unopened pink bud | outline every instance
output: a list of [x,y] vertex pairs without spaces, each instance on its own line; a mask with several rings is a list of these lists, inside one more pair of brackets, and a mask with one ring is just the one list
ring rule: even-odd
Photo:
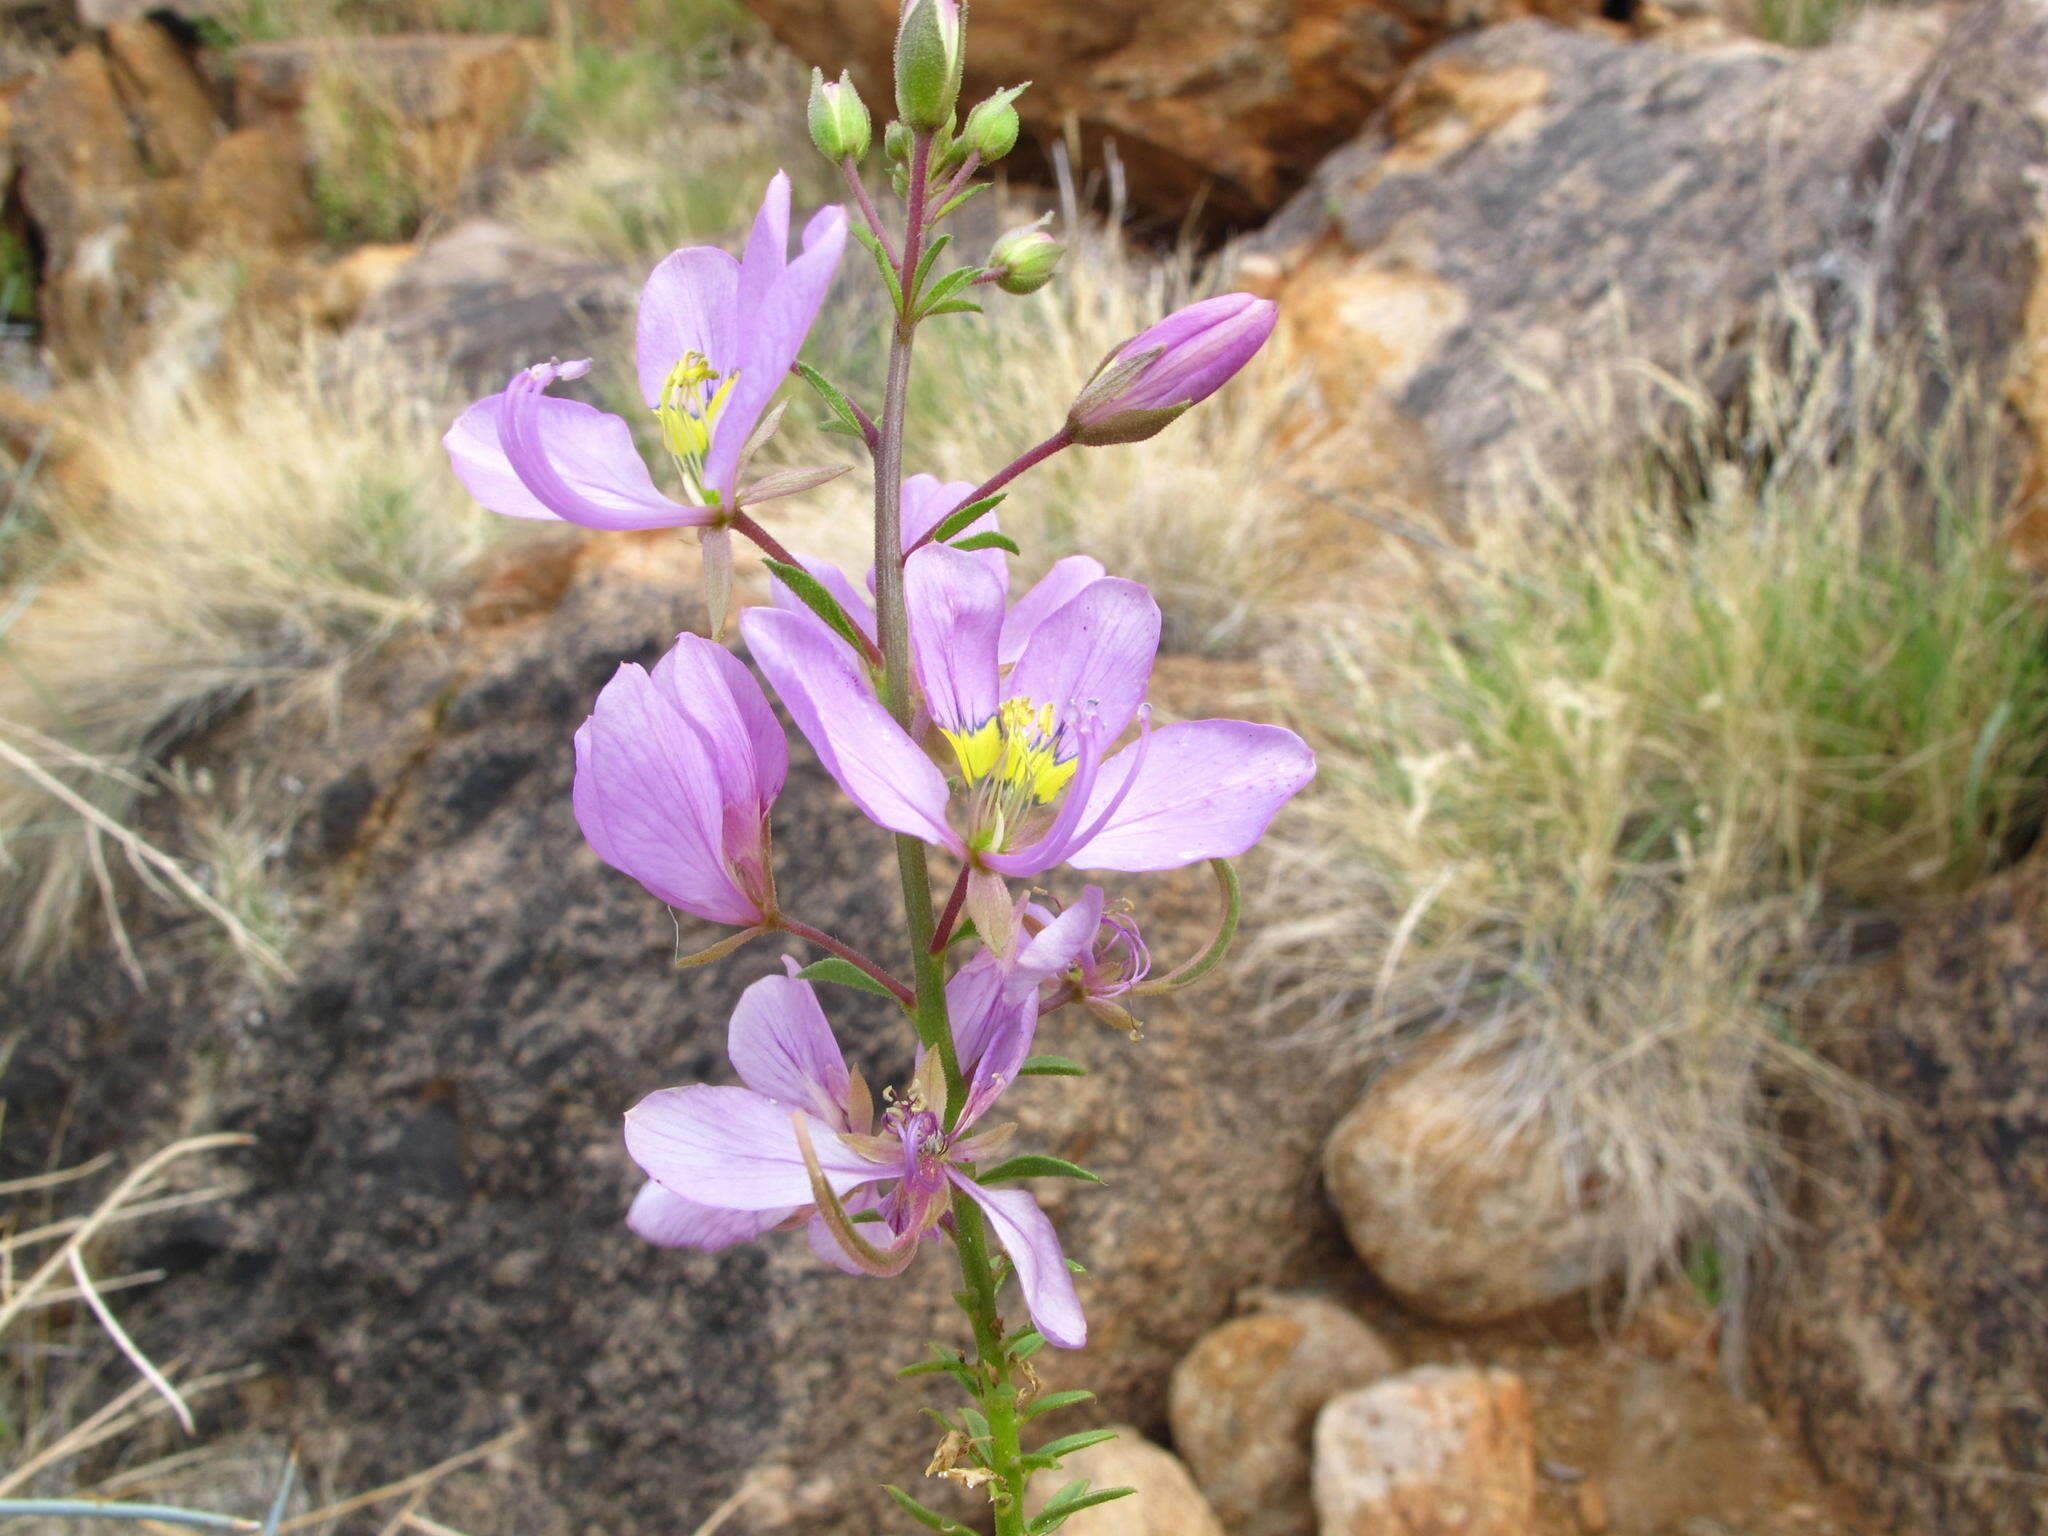
[[1243,368],[1265,343],[1277,321],[1277,305],[1246,293],[1232,293],[1192,304],[1161,320],[1111,354],[1077,398],[1069,413],[1068,430],[1074,441],[1092,446],[1139,441],[1155,435],[1193,405],[1207,398]]

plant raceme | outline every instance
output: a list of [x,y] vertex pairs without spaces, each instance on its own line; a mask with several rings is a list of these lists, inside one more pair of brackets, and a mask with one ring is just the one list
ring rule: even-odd
[[[812,139],[843,173],[862,224],[834,206],[811,216],[792,259],[789,179],[771,181],[741,258],[709,246],[678,249],[647,280],[636,333],[638,383],[671,474],[658,488],[627,421],[552,390],[582,377],[590,363],[537,362],[464,412],[444,439],[457,475],[487,509],[603,530],[699,529],[713,633],[728,614],[735,532],[760,546],[773,579],[769,603],[739,617],[747,650],[851,805],[897,837],[907,968],[893,968],[790,912],[773,876],[772,813],[788,772],[788,742],[760,682],[716,640],[685,633],[652,668],[622,664],[575,737],[574,814],[596,854],[669,906],[735,931],[683,964],[708,963],[778,931],[826,952],[813,966],[757,979],[739,995],[727,1037],[738,1086],[698,1084],[656,1090],[626,1115],[625,1148],[647,1178],[626,1219],[638,1235],[662,1246],[714,1250],[800,1227],[821,1260],[859,1275],[900,1276],[930,1240],[954,1249],[971,1348],[943,1348],[904,1374],[950,1376],[973,1400],[948,1426],[931,1472],[986,1495],[997,1536],[1046,1536],[1077,1512],[1129,1492],[1071,1481],[1027,1515],[1028,1480],[1107,1432],[1079,1432],[1027,1451],[1025,1425],[1088,1394],[1041,1396],[1028,1357],[1043,1345],[1078,1350],[1088,1336],[1081,1295],[1053,1224],[1018,1179],[1094,1176],[1048,1153],[1005,1154],[1016,1128],[988,1116],[1026,1076],[1080,1074],[1078,1063],[1030,1053],[1043,1015],[1071,1004],[1139,1038],[1133,1003],[1198,981],[1223,958],[1239,919],[1239,886],[1231,866],[1314,775],[1313,754],[1291,731],[1233,719],[1151,725],[1146,696],[1161,629],[1152,594],[1083,554],[1058,560],[1034,583],[1017,587],[996,510],[1010,484],[1056,453],[1151,437],[1229,382],[1273,331],[1275,306],[1243,293],[1207,299],[1164,318],[1110,354],[1051,435],[979,484],[903,473],[905,421],[917,329],[942,316],[979,311],[971,293],[1028,292],[1054,280],[1061,247],[1037,225],[1006,235],[987,265],[940,270],[941,225],[1016,138],[1015,87],[980,104],[956,138],[965,17],[956,0],[911,0],[900,23],[896,121],[881,135],[903,212],[886,221],[861,169],[875,135],[850,78],[813,82]],[[749,509],[820,485],[844,467],[750,472],[781,418],[775,396],[793,373],[811,383],[837,431],[864,444],[875,478],[875,566],[861,579],[786,550]],[[1067,904],[1031,884],[1061,868],[1149,873],[1209,862],[1226,912],[1208,951],[1161,975],[1130,907],[1090,884]],[[851,234],[873,259],[893,312],[885,393],[876,414],[799,359]],[[842,1055],[814,986],[825,980],[894,998],[916,1035],[903,1082],[878,1096]],[[892,1485],[897,1505],[928,1529],[965,1536],[967,1528]],[[1012,1330],[1001,1297],[1013,1278],[1031,1326]],[[934,901],[932,853],[956,870],[947,900]]]

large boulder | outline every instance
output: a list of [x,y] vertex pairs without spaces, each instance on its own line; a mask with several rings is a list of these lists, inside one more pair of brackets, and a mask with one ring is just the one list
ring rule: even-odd
[[[979,0],[970,8],[967,99],[1000,86],[1033,81],[1018,106],[1032,129],[1049,141],[1077,127],[1091,150],[1110,139],[1130,170],[1130,193],[1144,207],[1178,221],[1196,206],[1238,222],[1270,210],[1300,183],[1319,158],[1355,133],[1390,92],[1409,62],[1451,33],[1519,16],[1598,17],[1604,8],[1593,0],[1472,0],[1453,6],[1410,0],[1143,0],[1111,5],[1062,0]],[[878,106],[891,101],[890,60],[901,0],[747,0],[787,47],[833,74],[850,64],[867,99]]]
[[[1835,46],[1802,54],[1750,43],[1684,49],[1522,21],[1449,43],[1415,66],[1375,125],[1335,155],[1247,250],[1246,277],[1274,292],[1330,407],[1356,447],[1357,479],[1384,499],[1455,507],[1476,493],[1522,490],[1536,474],[1567,485],[1634,434],[1670,399],[1659,373],[1701,384],[1708,359],[1732,360],[1774,332],[1770,316],[1786,300],[1849,327],[1878,267],[1900,273],[1899,228],[1873,229],[1867,211],[1884,203],[1900,150],[1899,125],[1947,79],[1947,54],[1929,63],[1943,16],[1925,10],[1870,17]],[[1985,288],[1977,306],[2015,337],[2032,261],[2033,195],[2000,211],[2011,237],[1945,251],[1939,276],[1902,282],[1914,304]],[[2005,72],[1956,72],[1951,90],[2006,89]],[[1933,184],[1927,224],[1946,230],[1945,187]],[[1983,149],[2015,175],[2027,161],[2020,147]],[[1975,359],[2002,368],[2005,343]]]
[[1854,978],[1817,1034],[1832,1062],[1877,1095],[1863,1116],[1821,1125],[1799,1159],[1811,1171],[1759,1354],[1765,1382],[1825,1471],[1858,1490],[1887,1527],[1905,1531],[1994,1531],[2012,1536],[2048,1531],[2048,1442],[2040,1397],[2048,1361],[2048,1105],[2048,850],[2037,850],[2023,865],[1948,909],[1911,922],[1895,954]]
[[[212,1359],[263,1363],[275,1387],[249,1408],[265,1431],[338,1447],[320,1473],[340,1487],[372,1485],[529,1422],[517,1528],[534,1536],[690,1531],[750,1475],[777,1467],[742,1528],[856,1536],[893,1528],[878,1482],[904,1479],[936,1505],[949,1491],[917,1480],[938,1436],[915,1412],[954,1390],[891,1376],[961,1329],[948,1296],[958,1281],[937,1245],[894,1282],[850,1277],[822,1266],[792,1234],[708,1256],[651,1249],[621,1225],[637,1179],[620,1143],[620,1114],[651,1088],[727,1074],[724,1027],[739,986],[775,966],[781,946],[763,942],[722,966],[677,972],[673,956],[713,938],[596,861],[571,818],[569,736],[622,658],[649,660],[698,610],[680,541],[657,534],[532,547],[514,570],[487,583],[465,633],[406,644],[356,672],[334,717],[256,711],[182,750],[220,778],[302,788],[290,879],[304,921],[297,980],[269,995],[222,981],[189,922],[136,933],[154,990],[139,997],[107,956],[91,957],[46,989],[9,996],[9,1021],[27,1042],[7,1072],[5,1157],[13,1171],[42,1167],[50,1145],[131,1148],[173,1131],[203,1101],[206,1124],[252,1132],[248,1194],[133,1257],[178,1275],[123,1318],[162,1359],[205,1339]],[[1263,1050],[1250,986],[1220,985],[1148,1011],[1147,1041],[1136,1045],[1070,1010],[1047,1023],[1041,1046],[1088,1062],[1087,1079],[1034,1079],[1009,1099],[1027,1144],[1083,1161],[1109,1183],[1042,1190],[1078,1260],[1093,1336],[1086,1352],[1036,1357],[1048,1388],[1094,1387],[1107,1414],[1158,1427],[1171,1367],[1247,1286],[1295,1284],[1342,1254],[1314,1191],[1313,1159],[1346,1089],[1304,1054]],[[781,891],[805,917],[884,954],[894,953],[889,847],[800,752],[775,819]],[[876,1084],[900,1082],[909,1064],[904,1027],[877,998],[837,988],[826,999],[843,1038]],[[1206,876],[1147,882],[1153,943],[1163,962],[1199,947],[1217,914]],[[458,1529],[502,1529],[505,1510],[450,1491],[433,1509]],[[1208,708],[1186,668],[1166,712]],[[1088,1415],[1068,1410],[1046,1434],[1086,1427]]]

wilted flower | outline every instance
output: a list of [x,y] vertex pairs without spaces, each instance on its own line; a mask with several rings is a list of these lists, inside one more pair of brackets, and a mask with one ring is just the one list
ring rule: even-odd
[[1249,294],[1233,293],[1194,303],[1161,320],[1110,354],[1070,408],[1067,430],[1074,442],[1094,446],[1140,441],[1154,435],[1195,404],[1207,398],[1244,367],[1270,335],[1277,321],[1277,305]]
[[1074,906],[1064,908],[1049,898],[1027,904],[1024,915],[1027,925],[1043,932],[1060,923],[1083,926],[1091,937],[1077,952],[1064,978],[1071,990],[1066,996],[1082,1004],[1096,1019],[1137,1036],[1140,1025],[1119,1001],[1146,979],[1151,970],[1151,954],[1127,902],[1110,905],[1100,887],[1088,886]]
[[1261,836],[1278,808],[1314,776],[1313,753],[1286,729],[1232,720],[1199,720],[1146,731],[1119,752],[1112,749],[1140,716],[1159,637],[1160,612],[1148,592],[1136,582],[1104,577],[1093,560],[1065,560],[1014,606],[1007,605],[1002,583],[978,557],[930,544],[906,563],[906,594],[916,672],[942,766],[885,710],[865,669],[847,646],[810,615],[754,608],[741,621],[749,648],[827,769],[872,820],[960,856],[969,865],[968,908],[983,939],[1001,952],[1008,942],[1006,877],[1028,878],[1060,864],[1123,871],[1155,871],[1242,853]]
[[1036,983],[1071,959],[1062,949],[1079,927],[1047,932],[1032,969],[1006,971],[980,956],[948,984],[958,1055],[970,1089],[956,1126],[947,1130],[936,1058],[922,1058],[909,1090],[887,1098],[879,1116],[867,1083],[847,1065],[811,985],[792,976],[764,978],[746,989],[731,1019],[728,1053],[745,1087],[697,1085],[657,1091],[626,1115],[626,1147],[649,1179],[627,1218],[637,1234],[662,1245],[717,1250],[776,1229],[807,1225],[814,1252],[844,1270],[886,1276],[906,1269],[923,1238],[948,1222],[952,1191],[961,1191],[981,1208],[1014,1264],[1033,1323],[1052,1345],[1079,1348],[1087,1328],[1056,1232],[1029,1192],[978,1183],[971,1166],[1007,1141],[1008,1131],[969,1134],[1019,1072],[1036,1029]]
[[[705,529],[707,579],[715,622],[722,622],[731,569],[729,522],[739,503],[743,450],[797,357],[839,265],[846,239],[845,211],[835,206],[821,210],[802,232],[803,254],[789,261],[790,180],[780,172],[770,182],[742,259],[710,246],[684,247],[663,260],[648,279],[639,304],[636,349],[640,383],[682,487],[683,500],[657,490],[624,419],[578,401],[550,396],[552,384],[587,373],[589,361],[537,364],[514,375],[504,391],[473,404],[443,438],[456,472],[470,493],[489,510],[513,517],[562,520],[604,530],[692,527]],[[753,499],[764,500],[818,483],[816,477],[793,476]]]
[[787,772],[787,741],[757,680],[722,646],[686,633],[651,671],[626,663],[599,695],[593,714],[575,734],[574,813],[594,851],[609,865],[629,875],[666,904],[714,922],[749,927],[766,922],[775,911],[768,818]]

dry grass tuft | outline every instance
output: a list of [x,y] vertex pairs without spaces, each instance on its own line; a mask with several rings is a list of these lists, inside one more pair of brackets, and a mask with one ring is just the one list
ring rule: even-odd
[[1534,1127],[1554,1139],[1560,1164],[1612,1192],[1632,1214],[1637,1283],[1694,1248],[1731,1281],[1778,1220],[1772,1097],[1792,1085],[1836,1091],[1799,1034],[1800,1008],[1853,917],[1963,889],[2009,859],[2038,826],[2048,726],[2048,614],[2004,547],[1989,403],[1960,388],[1931,426],[1907,368],[1853,368],[1807,341],[1790,365],[1758,369],[1732,412],[1691,394],[1660,451],[1620,462],[1580,501],[1494,510],[1458,546],[1406,553],[1405,603],[1332,617],[1312,659],[1303,713],[1323,745],[1321,782],[1294,825],[1291,914],[1267,939],[1317,1010],[1322,1038],[1350,1059],[1383,1063],[1420,1038],[1443,1037],[1493,1066],[1502,1128]]
[[[0,737],[17,761],[0,778],[0,903],[12,912],[4,960],[18,969],[54,957],[79,930],[78,917],[100,887],[101,840],[133,824],[152,760],[170,744],[258,690],[307,686],[389,636],[450,621],[454,581],[505,525],[474,505],[448,473],[438,441],[453,408],[388,358],[305,345],[248,351],[226,376],[101,384],[68,404],[77,418],[91,421],[96,490],[42,495],[25,552],[9,563],[0,650]],[[221,883],[218,869],[193,876],[235,908],[254,899]],[[102,827],[38,779],[53,776],[105,817]]]

